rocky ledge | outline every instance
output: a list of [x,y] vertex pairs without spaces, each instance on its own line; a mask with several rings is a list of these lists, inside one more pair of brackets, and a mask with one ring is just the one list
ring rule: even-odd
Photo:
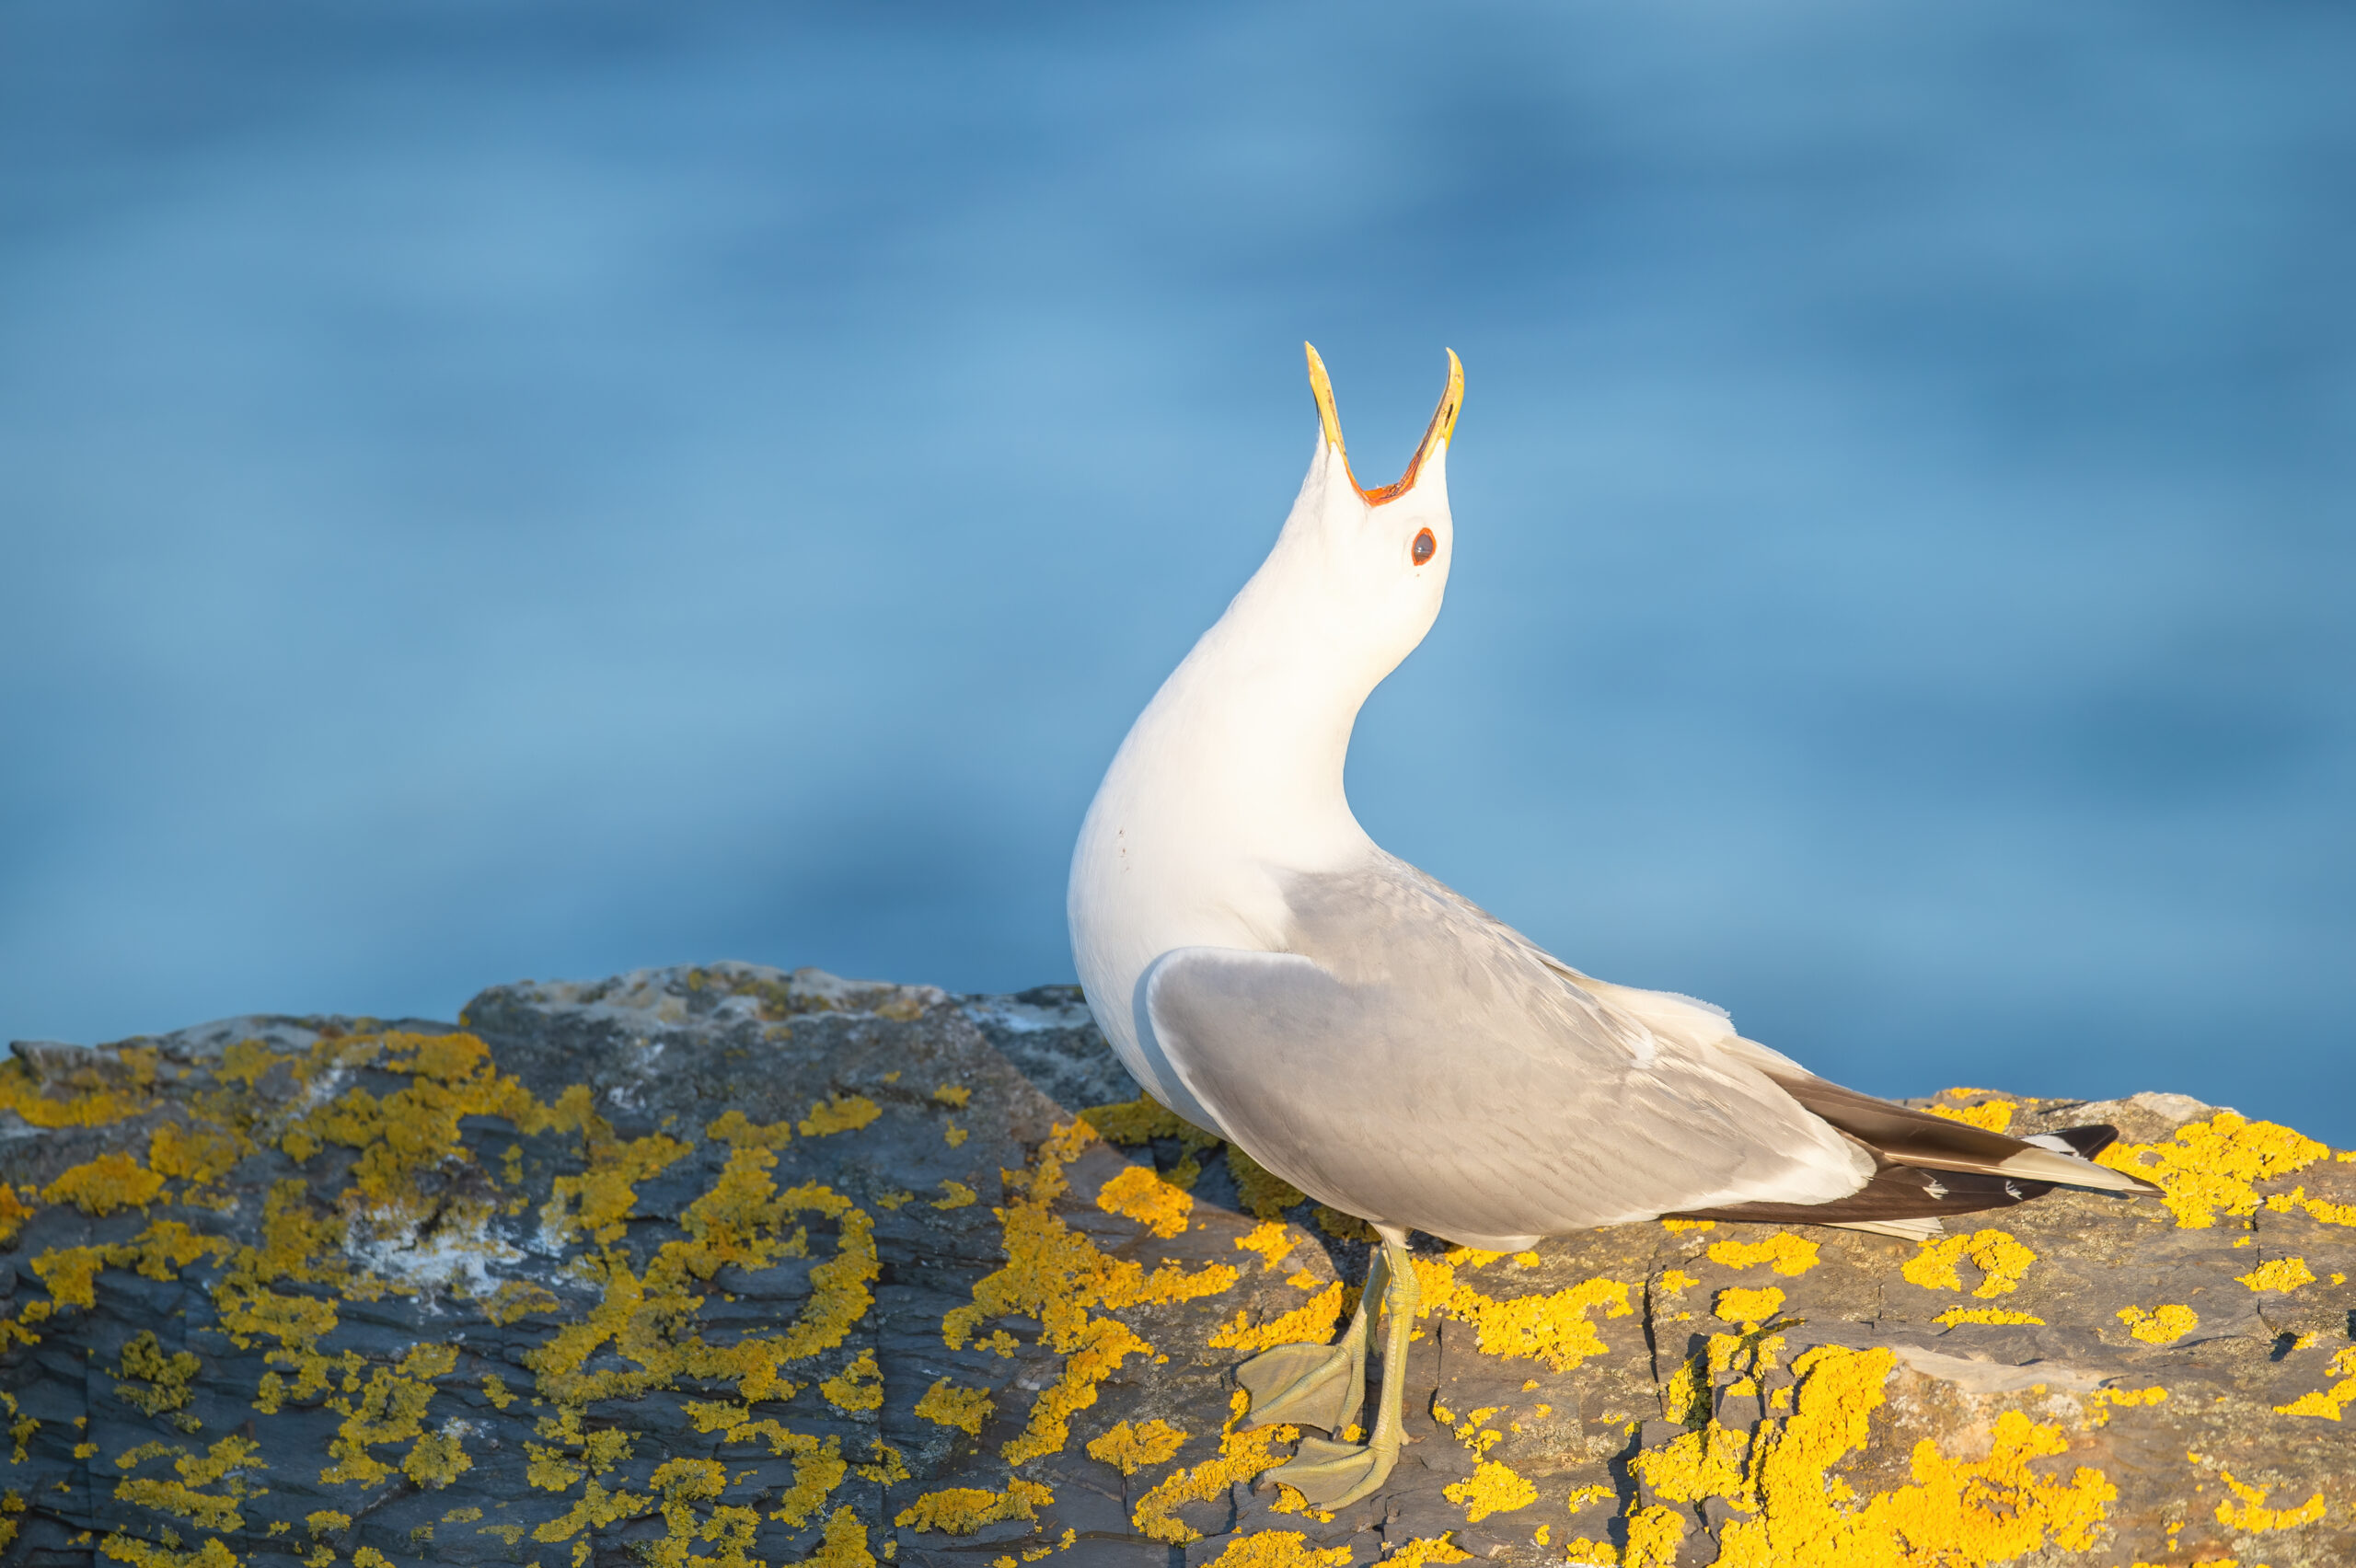
[[1423,1314],[1407,1366],[1410,1446],[1384,1492],[1330,1516],[1253,1478],[1298,1434],[1242,1424],[1233,1368],[1265,1346],[1329,1337],[1364,1275],[1365,1232],[1134,1095],[1068,986],[988,997],[726,964],[486,991],[455,1022],[255,1016],[98,1048],[22,1042],[0,1070],[0,1402],[14,1447],[0,1503],[0,1559],[194,1568],[499,1562],[616,1565],[1125,1563],[1258,1568],[1463,1562],[1646,1564],[2341,1563],[2356,1560],[2356,1159],[2284,1128],[2163,1093],[2089,1105],[1953,1089],[1926,1102],[1940,1113],[2019,1133],[2101,1118],[2125,1133],[2110,1158],[2161,1182],[2165,1203],[2062,1193],[1926,1244],[1803,1227],[1645,1223],[1496,1255],[1423,1243]]

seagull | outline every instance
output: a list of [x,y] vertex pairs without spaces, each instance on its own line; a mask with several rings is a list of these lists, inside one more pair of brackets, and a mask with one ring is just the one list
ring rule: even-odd
[[[1095,1020],[1142,1090],[1179,1117],[1226,1138],[1310,1197],[1368,1222],[1380,1239],[1356,1315],[1336,1344],[1277,1346],[1239,1367],[1253,1425],[1280,1421],[1324,1428],[1268,1473],[1327,1509],[1365,1498],[1387,1479],[1403,1440],[1403,1362],[1419,1294],[1408,1253],[1410,1230],[1486,1251],[1522,1251],[1545,1237],[1668,1216],[1839,1225],[1911,1238],[1935,1234],[1940,1216],[2005,1206],[2064,1185],[2125,1194],[2154,1189],[2090,1159],[2118,1135],[2106,1125],[2016,1139],[1842,1088],[1737,1032],[1725,1010],[1685,996],[1614,985],[1582,973],[1370,839],[1345,799],[1345,762],[1357,711],[1378,684],[1421,643],[1440,610],[1455,544],[1445,480],[1464,383],[1452,350],[1445,392],[1401,480],[1369,490],[1354,478],[1325,365],[1311,345],[1307,369],[1321,426],[1306,478],[1267,558],[1151,699],[1121,744],[1084,820],[1072,862],[1067,905],[1077,968]],[[1366,1443],[1345,1442],[1362,1406],[1378,1300],[1387,1320],[1380,1405]]]

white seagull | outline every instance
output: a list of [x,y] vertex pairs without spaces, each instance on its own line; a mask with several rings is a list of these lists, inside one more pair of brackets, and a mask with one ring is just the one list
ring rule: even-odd
[[1547,1236],[1669,1216],[1837,1224],[1913,1237],[1936,1231],[1937,1216],[2015,1204],[2060,1184],[2131,1193],[2149,1186],[2085,1159],[2116,1135],[2107,1126],[2021,1140],[1946,1121],[1842,1088],[1736,1032],[1724,1010],[1683,996],[1615,986],[1584,974],[1371,840],[1344,797],[1345,759],[1357,714],[1373,689],[1424,638],[1439,612],[1454,547],[1445,478],[1463,378],[1451,351],[1448,387],[1402,480],[1369,491],[1354,479],[1325,368],[1311,346],[1308,368],[1322,427],[1306,478],[1269,556],[1155,696],[1121,744],[1081,826],[1068,891],[1076,967],[1092,1013],[1128,1071],[1159,1103],[1226,1138],[1311,1197],[1369,1222],[1381,1239],[1357,1317],[1335,1346],[1280,1346],[1239,1369],[1254,1421],[1319,1425],[1339,1439],[1359,1412],[1376,1300],[1388,1315],[1382,1400],[1367,1446],[1309,1438],[1274,1474],[1324,1508],[1357,1501],[1381,1485],[1400,1448],[1403,1355],[1417,1294],[1406,1246],[1410,1228],[1484,1250],[1520,1250]]

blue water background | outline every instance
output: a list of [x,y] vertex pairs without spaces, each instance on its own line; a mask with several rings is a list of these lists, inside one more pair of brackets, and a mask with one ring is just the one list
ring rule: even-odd
[[1403,463],[1457,349],[1470,394],[1450,466],[1460,555],[1438,628],[1367,709],[1351,761],[1352,801],[1374,835],[1592,973],[1717,1000],[1751,1033],[1867,1090],[2185,1091],[2356,1144],[2349,984],[2356,924],[2356,7],[2163,0],[938,6],[28,0],[0,14],[0,1035],[101,1040],[255,1009],[451,1016],[482,985],[726,957],[988,990],[1070,977],[1062,885],[1078,818],[1131,717],[1265,551],[1312,447],[1299,341],[1324,351],[1369,483]]

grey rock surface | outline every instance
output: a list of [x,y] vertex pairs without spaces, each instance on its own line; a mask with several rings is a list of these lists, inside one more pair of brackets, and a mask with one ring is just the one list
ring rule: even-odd
[[2167,1203],[2059,1193],[1928,1245],[1809,1227],[1631,1225],[1492,1257],[1418,1239],[1426,1307],[1406,1367],[1410,1445],[1383,1492],[1331,1517],[1253,1476],[1292,1436],[1240,1416],[1233,1368],[1261,1345],[1327,1336],[1364,1276],[1361,1233],[1133,1096],[1071,986],[980,997],[732,963],[485,991],[454,1022],[255,1016],[102,1047],[21,1042],[0,1074],[0,1378],[14,1449],[0,1505],[6,1562],[39,1564],[435,1563],[1219,1563],[1225,1568],[1487,1559],[1523,1563],[2340,1562],[2356,1559],[2356,1449],[2340,1411],[2356,1405],[2356,1164],[2289,1131],[2163,1094],[2091,1106],[1952,1090],[1932,1104],[2018,1132],[2113,1120]]

